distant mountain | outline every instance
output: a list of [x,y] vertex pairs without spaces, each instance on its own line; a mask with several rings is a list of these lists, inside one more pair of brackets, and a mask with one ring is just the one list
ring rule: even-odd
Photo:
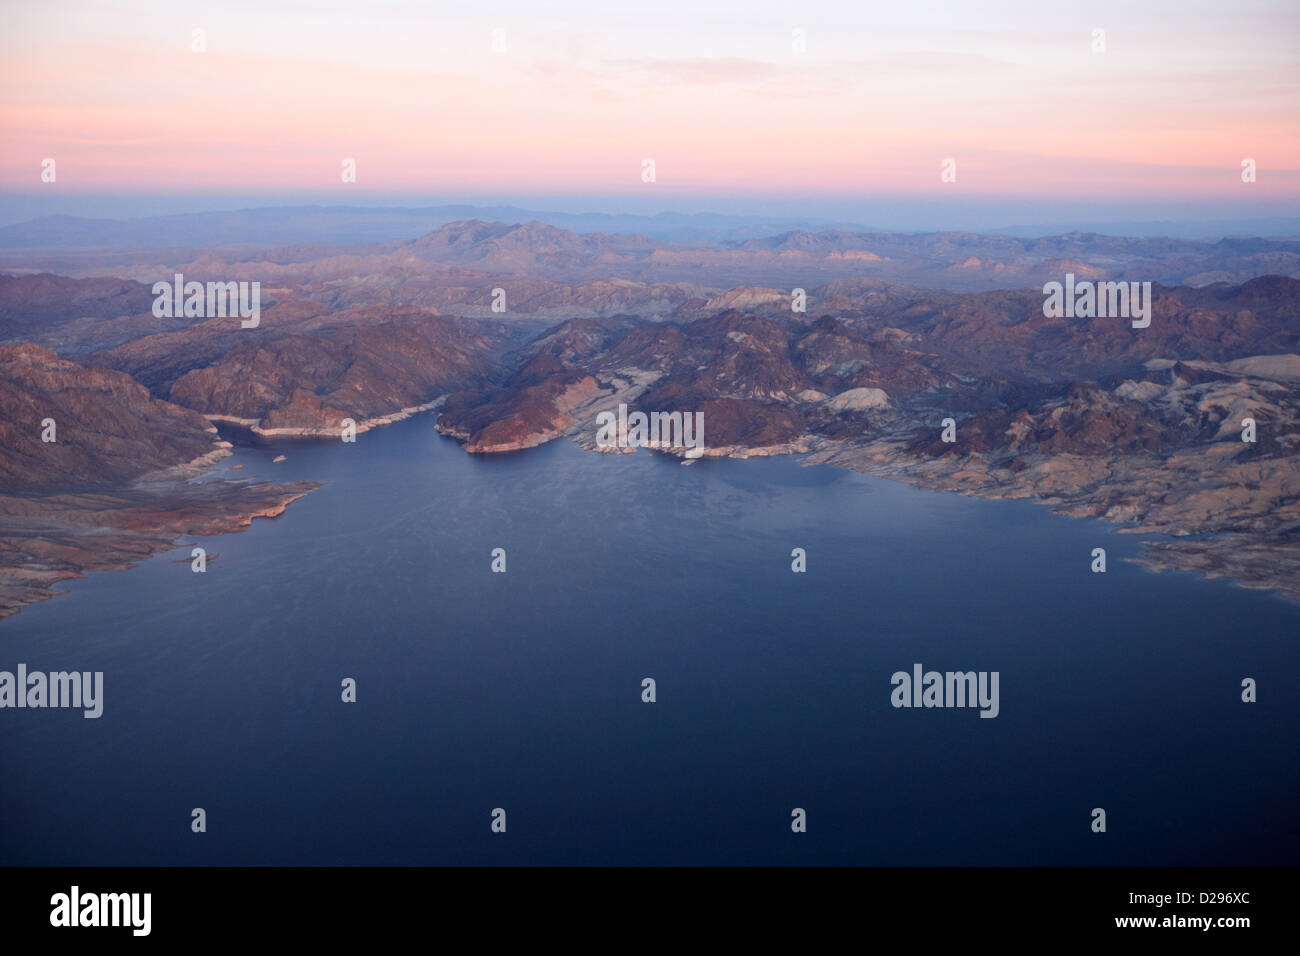
[[0,275],[0,328],[6,338],[15,338],[67,320],[85,317],[104,319],[150,311],[153,297],[149,287],[140,282],[110,278],[88,279],[73,279],[46,273],[18,276]]
[[0,252],[0,262],[21,263],[23,268],[83,277],[110,275],[148,285],[179,272],[198,279],[255,281],[278,288],[311,288],[312,297],[333,306],[374,304],[419,306],[479,315],[490,303],[493,288],[505,288],[510,310],[554,315],[576,304],[593,314],[611,314],[580,289],[585,283],[618,281],[641,284],[640,297],[623,288],[617,309],[661,313],[702,292],[709,295],[747,284],[789,290],[849,279],[869,278],[957,292],[1020,288],[1063,280],[1066,274],[1099,279],[1198,285],[1242,282],[1259,275],[1300,276],[1300,241],[1256,238],[1205,240],[1116,237],[1076,231],[1059,235],[1024,238],[963,232],[899,233],[797,229],[740,241],[673,243],[631,233],[576,232],[536,220],[517,223],[473,219],[449,221],[409,239],[366,244],[334,245],[323,243],[132,251]]
[[438,262],[461,265],[489,264],[495,266],[514,261],[520,264],[529,264],[544,260],[567,259],[574,265],[605,254],[648,253],[657,247],[653,241],[638,235],[608,235],[601,233],[579,234],[534,220],[520,224],[476,220],[452,222],[401,246],[401,250]]
[[987,232],[1024,237],[1039,236],[1059,233],[1084,226],[1091,232],[1110,236],[1183,238],[1188,239],[1212,239],[1238,237],[1264,237],[1300,240],[1300,219],[1293,217],[1263,217],[1259,218],[1188,221],[1160,220],[1100,221],[1083,224],[1043,223],[994,227]]
[[[1150,206],[1078,204],[1069,214],[1059,210],[1052,219],[1034,211],[1034,205],[993,199],[961,201],[873,200],[862,198],[775,201],[772,205],[720,201],[718,210],[635,212],[649,207],[644,197],[630,202],[627,210],[618,213],[557,211],[553,200],[539,208],[528,203],[409,202],[399,206],[371,196],[345,206],[325,193],[270,207],[261,197],[105,196],[77,197],[43,191],[0,194],[0,248],[207,248],[225,244],[368,243],[412,238],[451,221],[470,219],[522,223],[534,220],[577,232],[630,233],[669,243],[741,241],[796,230],[927,232],[946,229],[1024,237],[1058,235],[1076,229],[1116,236],[1210,239],[1240,236],[1300,239],[1300,219],[1289,209],[1258,204],[1222,204],[1216,219],[1207,209],[1198,220],[1187,219],[1181,208],[1178,218],[1118,218],[1117,209],[1150,212]],[[609,206],[611,202],[573,197],[572,207]],[[698,208],[700,201],[684,201],[684,206]]]
[[197,249],[223,245],[248,245],[259,247],[305,243],[357,244],[412,239],[446,224],[469,219],[495,220],[509,224],[541,223],[576,232],[634,233],[660,241],[684,242],[737,240],[795,229],[862,228],[860,224],[813,218],[801,219],[709,214],[608,215],[546,212],[508,206],[490,207],[446,205],[416,208],[329,206],[270,207],[125,219],[104,219],[57,215],[43,216],[24,222],[0,226],[0,249]]

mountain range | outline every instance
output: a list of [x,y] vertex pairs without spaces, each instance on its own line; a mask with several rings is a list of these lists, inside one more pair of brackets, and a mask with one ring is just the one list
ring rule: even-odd
[[[83,254],[62,259],[64,274],[26,269],[0,276],[0,522],[0,611],[42,598],[59,579],[93,569],[125,566],[186,536],[230,530],[281,510],[311,486],[245,482],[212,471],[229,447],[215,428],[336,441],[349,419],[359,432],[438,408],[438,430],[478,455],[514,451],[564,436],[597,451],[597,415],[615,408],[702,413],[707,457],[789,454],[939,490],[1040,500],[1067,514],[1101,517],[1128,531],[1161,534],[1143,553],[1149,567],[1194,570],[1300,598],[1300,412],[1300,244],[1264,238],[1206,242],[1118,238],[1077,233],[1032,239],[948,233],[913,235],[798,230],[726,243],[670,244],[630,234],[575,234],[540,222],[513,224],[473,220],[448,223],[415,239],[361,245],[294,245],[252,252],[210,248],[184,260],[156,260],[154,249],[114,251],[115,275],[100,275]],[[1068,272],[1082,278],[1152,282],[1151,325],[1138,329],[1125,319],[1047,317],[1041,285]],[[152,313],[152,285],[179,272],[196,281],[259,281],[264,303],[256,329],[226,317],[158,318]],[[57,422],[57,442],[41,440],[46,419]]]

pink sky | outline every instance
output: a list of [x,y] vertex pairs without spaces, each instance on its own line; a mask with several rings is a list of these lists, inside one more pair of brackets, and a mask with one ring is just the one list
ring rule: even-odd
[[[71,191],[302,190],[349,189],[339,175],[343,157],[357,160],[358,187],[373,191],[630,193],[657,188],[715,193],[943,195],[1136,199],[1300,197],[1300,75],[1291,46],[1279,43],[1264,4],[1248,22],[1175,24],[1107,18],[1107,51],[1093,53],[1090,17],[1061,25],[1009,19],[1021,32],[903,22],[884,30],[809,19],[807,52],[795,53],[780,17],[728,32],[705,12],[645,25],[584,20],[580,8],[553,24],[533,14],[504,17],[506,49],[492,52],[490,20],[426,23],[418,9],[395,5],[387,18],[351,20],[341,4],[332,18],[306,18],[295,4],[242,7],[221,17],[160,7],[152,20],[134,22],[128,14],[96,26],[90,8],[81,30],[73,4],[62,15],[7,11],[0,69],[0,190],[40,189],[41,159],[55,158],[58,189]],[[1258,182],[1241,183],[1242,158],[1257,160]],[[940,162],[956,160],[957,182],[940,182]],[[191,29],[205,29],[206,52],[191,51]],[[645,157],[655,159],[657,184],[640,179]],[[1280,7],[1275,15],[1294,29],[1296,17]]]

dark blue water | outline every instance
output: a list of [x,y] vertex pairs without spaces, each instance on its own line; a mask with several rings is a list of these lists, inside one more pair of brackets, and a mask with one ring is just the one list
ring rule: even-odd
[[[1300,862],[1296,807],[1300,610],[1274,597],[1187,575],[1153,574],[1122,560],[1139,542],[1025,502],[991,502],[933,493],[787,459],[680,464],[648,453],[601,457],[560,441],[516,456],[473,458],[435,433],[428,415],[360,436],[356,445],[299,443],[237,450],[244,474],[330,482],[274,520],[200,543],[219,556],[204,575],[190,573],[187,546],[134,569],[69,583],[70,593],[0,623],[0,668],[104,670],[104,717],[57,710],[0,711],[0,862],[14,864],[833,863],[856,864],[1252,864]],[[893,709],[889,676],[918,662],[938,670],[1000,671],[1000,717],[981,720],[974,709]],[[1109,573],[1090,574],[1090,550],[1107,548]],[[1242,677],[1258,679],[1259,703],[1240,702]],[[508,573],[490,573],[490,551],[506,548]],[[342,678],[358,680],[358,703],[340,702]],[[808,550],[808,573],[790,572],[793,547]],[[1090,831],[1092,807],[1107,809],[1107,833]],[[807,833],[790,832],[793,807],[807,809]],[[193,807],[207,810],[207,833],[190,832]],[[507,810],[507,833],[491,833],[490,812]],[[657,680],[657,702],[641,702],[641,679]]]

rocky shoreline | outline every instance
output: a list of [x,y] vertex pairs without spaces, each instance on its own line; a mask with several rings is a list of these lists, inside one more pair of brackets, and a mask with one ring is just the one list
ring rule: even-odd
[[[1133,561],[1153,570],[1189,571],[1231,581],[1244,588],[1275,591],[1285,599],[1300,603],[1300,470],[1294,409],[1284,398],[1290,393],[1275,380],[1240,377],[1203,362],[1189,373],[1173,362],[1149,362],[1151,376],[1169,381],[1122,382],[1113,392],[1084,389],[1085,409],[1076,420],[1060,415],[1068,403],[988,422],[976,416],[958,429],[977,433],[963,444],[943,445],[910,415],[892,414],[875,425],[879,437],[838,440],[806,431],[772,443],[706,442],[700,457],[686,457],[687,449],[645,446],[647,451],[673,455],[689,465],[701,458],[739,458],[805,454],[805,464],[828,464],[926,489],[992,499],[1030,499],[1066,516],[1099,518],[1116,526],[1115,533],[1161,536],[1162,540],[1143,541],[1144,553]],[[465,430],[439,426],[441,432],[461,441],[467,452],[488,454],[534,446],[565,436],[588,451],[628,453],[637,449],[599,446],[594,423],[596,413],[644,394],[646,382],[617,381],[592,391],[590,399],[541,432],[518,434],[508,448],[468,440]],[[1216,432],[1212,442],[1165,449],[1114,449],[1116,428],[1140,427],[1145,411],[1128,407],[1134,396],[1167,412],[1172,408]],[[1272,453],[1260,453],[1232,428],[1249,407],[1279,432]],[[1041,450],[1069,428],[1075,433],[1068,443],[1081,451]],[[1104,425],[1090,445],[1079,437],[1100,424]],[[1212,426],[1204,423],[1207,409],[1225,417]],[[1181,377],[1195,373],[1206,377],[1198,382]],[[972,449],[991,434],[994,443]]]
[[152,479],[121,491],[73,492],[36,497],[0,494],[0,619],[16,614],[25,605],[44,601],[59,594],[58,583],[96,571],[118,571],[130,568],[156,554],[175,549],[184,538],[237,532],[250,526],[256,518],[277,518],[292,503],[320,486],[316,483],[255,484],[218,478],[196,483],[177,475],[170,480]]
[[[15,614],[21,607],[54,597],[58,583],[97,570],[122,570],[176,546],[182,538],[239,531],[260,517],[273,518],[319,485],[308,482],[274,484],[212,476],[213,467],[233,453],[231,443],[221,440],[214,425],[196,413],[150,396],[146,389],[122,372],[77,365],[35,345],[0,348],[0,406],[6,410],[0,429],[0,619]],[[26,422],[40,423],[45,418],[49,440]]]
[[[979,455],[957,456],[942,462],[910,456],[907,440],[888,440],[859,445],[806,436],[799,442],[759,447],[729,446],[706,448],[701,457],[742,459],[801,454],[805,465],[826,464],[936,492],[949,492],[989,500],[1028,499],[1066,516],[1094,518],[1118,525],[1107,533],[1162,536],[1159,540],[1142,541],[1144,553],[1130,560],[1156,572],[1169,570],[1196,573],[1210,579],[1227,579],[1241,588],[1272,591],[1291,602],[1300,603],[1300,470],[1287,461],[1247,471],[1239,487],[1220,475],[1204,476],[1200,483],[1189,474],[1182,493],[1175,492],[1167,463],[1153,457],[1142,461],[1098,461],[1068,455],[1017,460],[1014,469]],[[592,431],[569,436],[588,451],[631,453],[637,449],[597,448]],[[673,455],[688,465],[699,459],[686,458],[682,449],[646,448],[648,452]],[[1230,503],[1224,489],[1251,488],[1251,492]],[[1205,500],[1219,500],[1223,506],[1207,514]],[[1152,489],[1169,490],[1172,494],[1153,501]]]
[[[339,438],[342,426],[342,419],[329,425],[313,427],[262,427],[263,418],[241,418],[236,416],[217,414],[205,414],[204,418],[212,422],[218,422],[242,427],[261,437],[272,437]],[[366,418],[355,423],[355,434],[361,434],[372,429],[404,420],[418,414],[440,408],[447,396],[443,395],[430,402],[402,408],[391,414]]]
[[[938,458],[916,456],[908,436],[861,443],[833,441],[808,433],[791,442],[754,446],[731,444],[705,447],[702,457],[741,459],[801,454],[805,465],[827,464],[929,490],[992,499],[1030,499],[1068,516],[1097,518],[1120,525],[1113,532],[1163,536],[1163,540],[1144,541],[1144,554],[1132,560],[1154,571],[1177,570],[1230,580],[1244,588],[1269,590],[1300,604],[1300,472],[1286,460],[1240,464],[1240,472],[1204,474],[1203,454],[1098,459],[1075,455],[1023,456],[1007,462],[994,455],[952,453]],[[92,571],[128,569],[155,554],[173,549],[181,538],[241,531],[259,517],[273,518],[319,485],[306,482],[274,485],[215,479],[199,483],[190,480],[231,454],[229,442],[217,442],[213,450],[188,462],[147,474],[126,491],[23,497],[0,495],[0,550],[8,558],[0,568],[0,619],[57,594],[56,584]],[[494,454],[525,449],[565,437],[589,451],[631,453],[638,449],[599,447],[586,413],[611,394],[583,392],[588,399],[568,409],[585,417],[509,442],[467,444],[449,429],[438,430],[461,441],[467,453]],[[443,398],[366,422],[367,430],[441,407]],[[693,464],[683,449],[646,448]],[[1254,489],[1231,501],[1223,489]],[[1152,493],[1177,487],[1182,493],[1160,496]],[[640,390],[634,387],[618,394],[624,399]],[[321,437],[303,429],[295,437]],[[1206,501],[1220,503],[1207,511]]]
[[[1102,518],[1127,533],[1157,535],[1138,560],[1148,568],[1189,570],[1300,598],[1300,354],[1300,281],[1263,275],[1235,287],[1155,289],[1150,328],[1046,314],[1035,288],[955,295],[847,279],[822,289],[819,316],[791,311],[782,295],[739,288],[720,298],[684,299],[670,320],[629,314],[573,318],[541,331],[523,324],[497,326],[444,316],[428,306],[382,305],[340,309],[297,298],[267,309],[267,335],[236,339],[206,322],[101,348],[79,365],[36,343],[0,348],[2,520],[13,532],[0,546],[16,594],[39,578],[99,565],[69,540],[33,555],[34,518],[60,512],[86,538],[131,534],[130,553],[151,553],[182,534],[220,531],[239,514],[278,513],[296,495],[266,489],[219,492],[221,479],[207,479],[209,500],[195,503],[185,483],[229,453],[213,423],[238,425],[263,438],[339,439],[345,419],[360,433],[437,409],[436,429],[476,455],[524,450],[565,436],[596,452],[628,451],[596,441],[597,415],[625,404],[647,413],[699,415],[698,437],[690,449],[659,448],[683,459],[792,455],[922,487],[983,497],[1034,499],[1064,514]],[[58,442],[40,438],[44,420],[58,423]],[[68,494],[90,504],[77,515]],[[68,293],[62,279],[45,294]]]
[[[1060,457],[1018,462],[1019,472],[972,455],[943,465],[899,456],[899,443],[881,442],[865,446],[825,448],[808,456],[806,464],[825,463],[933,491],[950,492],[987,499],[1029,499],[1067,516],[1095,518],[1118,524],[1113,533],[1165,536],[1166,540],[1143,541],[1143,554],[1131,560],[1153,571],[1189,571],[1214,579],[1228,579],[1242,588],[1273,591],[1289,601],[1300,602],[1300,470],[1284,465],[1252,493],[1231,504],[1222,496],[1226,485],[1220,474],[1190,480],[1181,492],[1174,491],[1167,464],[1157,460],[1097,462]],[[1224,506],[1208,514],[1200,502],[1202,496],[1219,497]],[[1171,495],[1152,494],[1169,488]]]
[[[683,459],[795,455],[928,489],[981,497],[1034,499],[1065,515],[1101,518],[1120,532],[1152,536],[1138,562],[1149,568],[1187,570],[1300,599],[1300,355],[1287,351],[1300,327],[1300,282],[1267,277],[1212,293],[1171,289],[1157,300],[1151,336],[1123,325],[1065,321],[1042,316],[1042,302],[1015,292],[961,299],[956,308],[928,303],[883,316],[862,314],[803,321],[728,311],[679,323],[574,320],[551,329],[517,353],[513,371],[491,388],[452,394],[437,427],[475,454],[527,447],[564,435],[590,451],[625,451],[596,442],[597,415],[623,405],[645,412],[702,414],[703,447],[657,449]],[[581,384],[582,401],[566,400]]]

